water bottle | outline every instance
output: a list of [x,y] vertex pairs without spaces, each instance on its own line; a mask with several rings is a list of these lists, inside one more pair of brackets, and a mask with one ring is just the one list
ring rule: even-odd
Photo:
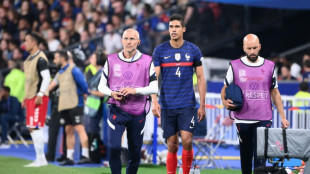
[[183,166],[181,164],[178,171],[178,174],[183,174]]
[[200,171],[199,166],[195,166],[194,173],[195,174],[200,174]]
[[288,174],[294,174],[290,168],[286,167],[285,169],[287,173]]

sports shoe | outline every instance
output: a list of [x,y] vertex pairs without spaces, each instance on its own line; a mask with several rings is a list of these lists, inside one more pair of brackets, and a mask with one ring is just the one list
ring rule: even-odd
[[24,166],[25,167],[39,167],[48,165],[47,161],[45,160],[35,160],[35,161],[29,164]]
[[0,149],[9,149],[11,147],[11,143],[10,145],[8,141],[4,141],[6,142],[0,143]]
[[91,159],[84,156],[81,156],[80,160],[76,163],[78,164],[82,164],[91,163],[92,162]]
[[67,156],[63,155],[55,160],[58,162],[61,162],[65,160],[67,158],[65,157]]
[[45,155],[45,157],[48,163],[49,162],[54,162],[55,160],[55,159],[50,157],[47,155]]
[[66,159],[60,162],[59,161],[59,165],[74,165],[74,161],[68,158],[66,158]]

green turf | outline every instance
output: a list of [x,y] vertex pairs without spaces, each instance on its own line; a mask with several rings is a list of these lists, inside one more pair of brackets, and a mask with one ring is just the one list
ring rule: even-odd
[[[22,167],[25,165],[31,162],[31,161],[23,159],[11,157],[8,157],[0,156],[0,174],[109,174],[111,173],[109,168],[99,167],[92,167],[94,168],[86,167],[80,167],[82,168],[74,167],[61,167],[53,165],[43,166],[45,167],[33,168],[28,168]],[[165,174],[166,172],[165,166],[159,166],[153,165],[143,164],[139,167],[138,174]],[[240,170],[214,170],[209,169],[201,171],[201,174],[241,174]],[[123,166],[122,173],[126,173],[125,170],[126,170]]]

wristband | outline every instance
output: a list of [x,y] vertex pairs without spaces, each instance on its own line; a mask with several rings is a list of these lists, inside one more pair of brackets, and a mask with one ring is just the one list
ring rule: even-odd
[[44,95],[44,93],[40,91],[41,92],[38,92],[37,96],[39,96],[43,97]]

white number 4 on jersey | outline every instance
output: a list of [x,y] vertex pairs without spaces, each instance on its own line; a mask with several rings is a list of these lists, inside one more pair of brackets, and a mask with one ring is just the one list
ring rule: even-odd
[[175,74],[179,77],[181,76],[181,71],[178,69],[181,67],[178,67]]

